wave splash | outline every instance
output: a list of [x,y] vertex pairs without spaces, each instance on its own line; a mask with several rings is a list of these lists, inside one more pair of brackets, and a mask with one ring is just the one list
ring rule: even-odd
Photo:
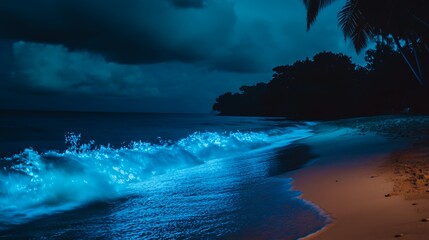
[[145,142],[132,142],[127,147],[115,148],[108,146],[96,146],[94,142],[80,143],[80,134],[67,134],[65,140],[70,146],[65,152],[49,151],[41,153],[29,148],[18,154],[0,160],[0,225],[20,224],[39,216],[67,210],[78,207],[89,202],[106,200],[114,198],[126,193],[128,183],[140,182],[153,176],[202,164],[207,161],[226,157],[231,158],[246,152],[282,146],[286,145],[292,141],[312,135],[310,129],[293,128],[272,130],[267,132],[231,132],[227,133],[205,132],[196,132],[176,142],[160,140],[160,144],[153,144]]

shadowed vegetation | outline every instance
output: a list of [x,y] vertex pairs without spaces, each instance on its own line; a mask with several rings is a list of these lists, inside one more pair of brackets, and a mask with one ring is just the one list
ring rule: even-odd
[[[346,0],[345,4],[342,9],[338,14],[338,22],[344,33],[345,37],[351,39],[358,53],[367,46],[368,42],[373,40],[377,37],[387,38],[391,37],[406,63],[411,70],[415,78],[422,85],[427,85],[428,76],[429,72],[423,63],[429,58],[429,48],[428,44],[429,34],[429,2],[425,0]],[[307,28],[309,29],[315,21],[320,10],[336,0],[303,0],[307,10]]]
[[298,61],[291,65],[279,66],[274,68],[273,79],[267,83],[262,83],[252,86],[242,86],[239,93],[227,93],[218,97],[212,109],[223,115],[272,116],[286,116],[293,119],[334,119],[338,118],[384,114],[396,114],[408,112],[413,113],[429,113],[429,107],[426,103],[429,99],[426,90],[414,81],[409,81],[413,78],[412,71],[403,63],[401,55],[395,48],[392,40],[388,38],[378,41],[376,48],[366,52],[367,65],[363,67],[358,66],[352,62],[348,56],[329,52],[320,53],[309,59]]

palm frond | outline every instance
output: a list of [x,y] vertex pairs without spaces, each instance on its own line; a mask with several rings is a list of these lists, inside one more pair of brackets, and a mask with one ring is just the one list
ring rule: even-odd
[[303,0],[304,3],[307,11],[307,29],[310,29],[311,26],[315,21],[318,15],[320,10],[325,7],[337,0]]
[[358,2],[353,0],[348,0],[342,9],[338,14],[338,23],[341,28],[342,28],[345,38],[349,37],[353,34],[360,17],[358,6]]
[[374,30],[365,17],[362,13],[359,7],[359,0],[347,0],[346,4],[338,14],[338,18],[339,24],[343,31],[345,38],[350,38],[354,45],[355,49],[358,53],[367,46],[369,39],[374,36]]
[[357,53],[359,53],[367,46],[370,39],[374,36],[372,28],[368,23],[363,23],[357,27],[354,32],[350,37]]

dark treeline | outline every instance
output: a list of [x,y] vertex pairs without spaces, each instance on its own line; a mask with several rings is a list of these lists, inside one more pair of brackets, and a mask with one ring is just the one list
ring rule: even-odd
[[352,62],[350,57],[342,54],[336,54],[329,52],[323,52],[316,55],[311,59],[296,62],[291,65],[274,67],[273,79],[267,83],[262,83],[252,86],[242,86],[239,93],[227,93],[220,96],[216,99],[213,109],[223,115],[256,116],[284,116],[294,119],[335,119],[339,118],[385,114],[414,113],[429,113],[429,97],[427,88],[423,87],[416,81],[410,69],[405,65],[402,57],[394,48],[391,40],[386,39],[378,42],[375,49],[366,52],[367,65],[363,67],[358,66]]

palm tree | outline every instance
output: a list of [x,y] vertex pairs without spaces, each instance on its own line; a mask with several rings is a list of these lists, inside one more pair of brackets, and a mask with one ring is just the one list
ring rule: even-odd
[[[429,55],[429,49],[427,41],[429,40],[429,2],[426,0],[347,0],[342,9],[338,14],[338,22],[344,33],[345,37],[351,39],[355,48],[358,53],[367,46],[368,42],[372,40],[377,36],[393,39],[398,50],[401,54],[412,71],[419,83],[423,85],[425,77],[424,70],[422,66],[422,57]],[[337,0],[303,0],[307,10],[307,30],[314,23],[320,10]]]

